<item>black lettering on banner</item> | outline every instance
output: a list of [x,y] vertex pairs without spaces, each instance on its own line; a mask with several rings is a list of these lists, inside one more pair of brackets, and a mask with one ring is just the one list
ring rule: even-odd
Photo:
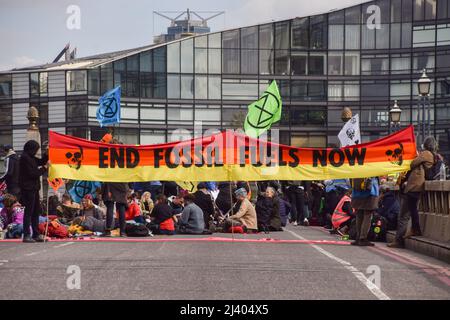
[[324,167],[327,166],[327,151],[326,149],[324,150],[313,150],[313,167],[318,167],[318,162],[320,162],[320,165]]
[[214,162],[215,167],[223,167],[224,165],[223,158],[222,160],[219,146],[216,145],[211,152],[212,153],[214,153],[214,158],[215,164]]
[[[334,167],[340,167],[344,164],[345,160],[345,155],[343,151],[339,149],[333,149],[329,154],[329,160],[330,164]],[[338,155],[338,159],[336,162],[336,155]]]
[[204,164],[204,162],[202,154],[202,145],[196,144],[194,145],[195,161],[195,166],[198,167],[202,167]]
[[300,162],[299,158],[297,154],[297,150],[295,149],[289,149],[289,155],[293,160],[294,161],[290,161],[289,164],[290,167],[296,167],[298,166]]
[[154,166],[155,168],[159,168],[160,166],[160,161],[164,159],[163,158],[161,155],[162,152],[164,152],[164,149],[160,148],[156,148],[155,150],[154,148]]
[[240,167],[245,167],[246,161],[248,158],[249,160],[249,147],[248,145],[244,145],[239,147],[239,157]]
[[355,164],[355,158],[357,161],[358,165],[364,165],[364,162],[366,154],[366,148],[361,148],[361,150],[357,148],[353,148],[355,149],[345,149],[345,153],[348,160],[350,166],[354,166]]
[[101,147],[99,149],[99,162],[98,167],[101,168],[108,168],[108,156],[107,154],[109,150],[109,148]]
[[139,151],[133,148],[127,148],[126,151],[126,167],[129,168],[134,168],[137,166],[138,166],[140,159]]
[[111,168],[115,168],[117,163],[117,166],[120,168],[124,168],[125,164],[125,161],[124,148],[110,148],[110,166]]
[[192,163],[193,163],[191,155],[191,149],[189,145],[185,145],[181,150],[182,152],[183,162],[182,164],[184,168],[188,168],[191,167]]
[[[169,148],[165,150],[165,165],[169,168],[175,168],[178,166],[177,161],[177,159],[175,159],[175,163],[171,163],[171,155],[173,151],[174,148]],[[174,154],[176,158],[177,156],[179,162],[179,155]]]

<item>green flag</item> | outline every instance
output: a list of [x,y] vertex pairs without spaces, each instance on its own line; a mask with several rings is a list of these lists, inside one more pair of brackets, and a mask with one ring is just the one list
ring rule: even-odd
[[245,133],[249,136],[256,138],[258,137],[272,126],[272,124],[280,120],[281,118],[282,102],[276,81],[274,80],[259,99],[248,106],[248,113],[245,120],[244,127]]

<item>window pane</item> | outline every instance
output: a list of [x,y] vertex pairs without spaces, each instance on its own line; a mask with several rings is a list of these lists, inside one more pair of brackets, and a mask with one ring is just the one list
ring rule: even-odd
[[180,71],[180,46],[179,42],[177,42],[167,46],[167,72],[179,73]]
[[208,72],[211,74],[220,74],[221,72],[221,64],[222,66],[221,59],[221,49],[209,49],[208,56]]
[[239,30],[233,30],[231,31],[223,32],[223,38],[222,40],[223,44],[223,48],[232,49],[239,49]]
[[145,130],[141,130],[140,133],[140,144],[143,145],[162,144],[166,142],[166,138],[165,131]]
[[360,57],[359,52],[346,52],[345,55],[345,74],[348,75],[359,75],[360,73],[360,63],[359,65]]
[[43,96],[47,95],[48,91],[48,73],[46,72],[43,72],[39,73],[39,81],[40,91],[40,95]]
[[240,72],[240,50],[238,49],[223,49],[223,73],[226,74],[239,74]]
[[[83,92],[87,90],[87,72],[84,70],[81,71],[79,70],[75,71],[67,71],[67,91],[85,93]],[[37,89],[39,93],[39,86]]]
[[259,52],[260,58],[259,56],[260,62],[260,74],[273,74],[273,70],[274,52],[273,50],[260,50]]
[[[30,76],[30,95],[33,96],[39,96],[39,74],[37,73],[31,73]],[[69,81],[67,84],[67,89],[69,92]]]
[[193,57],[193,39],[189,39],[181,42],[181,72],[184,73],[193,73],[193,62],[194,64]]
[[223,100],[250,100],[257,99],[258,91],[258,85],[257,81],[241,80],[223,80]]
[[361,7],[359,6],[355,6],[344,10],[346,11],[345,12],[345,20],[346,24],[360,24],[361,22]]
[[389,48],[389,33],[390,27],[389,29],[389,24],[382,24],[380,29],[376,29],[376,48],[379,49],[384,49]]
[[428,20],[434,20],[436,17],[436,0],[425,0],[425,19]]
[[345,28],[345,48],[348,49],[360,49],[360,25],[346,25]]
[[331,101],[341,101],[343,96],[343,86],[342,82],[329,82],[328,87],[328,100]]
[[307,96],[307,90],[308,82],[303,80],[294,80],[292,81],[291,82],[291,99],[294,100],[306,100]]
[[217,99],[217,100],[221,99],[221,78],[218,76],[210,76],[208,80],[208,99]]
[[308,84],[308,96],[309,100],[326,100],[327,94],[326,86],[326,82],[324,81],[309,81]]
[[417,73],[422,72],[423,69],[427,69],[427,72],[433,72],[434,70],[435,64],[435,60],[434,53],[415,53],[414,55],[413,68],[414,68],[413,72]]
[[389,96],[389,86],[387,82],[383,82],[379,81],[381,82],[362,82],[361,87],[361,100],[365,101],[376,100],[387,100]]
[[342,75],[343,73],[343,53],[341,52],[330,52],[328,58],[328,71],[329,75]]
[[413,17],[413,5],[412,0],[402,0],[402,22],[411,22]]
[[258,47],[258,28],[259,27],[255,26],[254,27],[250,27],[241,29],[241,48],[244,49],[257,49]]
[[331,24],[344,24],[344,10],[338,10],[340,11],[336,11],[329,13],[328,18],[328,23]]
[[315,49],[322,49],[327,47],[327,26],[324,14],[320,16],[314,16],[310,18],[310,48]]
[[329,49],[343,49],[344,43],[344,26],[342,25],[330,25],[329,28],[328,39],[328,43]]
[[181,78],[181,98],[184,99],[193,99],[194,89],[194,80],[192,75],[182,75]]
[[[2,125],[11,125],[12,123],[12,105],[10,104],[0,104],[0,118],[2,121]],[[1,140],[3,138],[0,138],[0,142]],[[3,133],[1,130],[0,133]]]
[[326,57],[326,53],[319,53],[311,52],[309,57],[308,68],[308,74],[313,75],[325,75],[327,71],[326,64],[327,66]]
[[277,50],[275,53],[275,74],[286,75],[288,75],[290,66],[289,63],[289,51],[285,50]]
[[374,49],[375,47],[375,31],[374,29],[370,29],[363,25],[362,28],[362,48],[365,49]]
[[166,116],[166,109],[165,105],[160,105],[162,106],[155,105],[154,107],[143,105],[141,105],[140,110],[140,122],[144,124],[147,123],[152,123],[165,124]]
[[258,50],[246,50],[242,49],[241,52],[241,58],[242,68],[241,73],[244,74],[257,74],[258,72]]
[[153,69],[154,67],[154,72],[159,72],[163,73],[167,71],[166,64],[167,64],[166,57],[166,47],[164,46],[153,50],[153,58],[154,62]]
[[133,56],[127,58],[127,90],[125,96],[132,97],[139,97],[139,58],[138,54]]
[[205,76],[196,76],[195,79],[195,99],[207,99],[207,90],[208,86],[207,77]]
[[397,99],[399,100],[406,99],[404,100],[408,100],[410,99],[411,91],[411,82],[409,81],[399,81],[401,80],[395,81],[391,81],[391,89],[390,87],[391,94],[391,100]]
[[166,74],[164,73],[155,73],[154,76],[155,76],[154,81],[154,98],[158,98],[162,99],[166,98],[167,94],[167,88],[166,83],[167,85],[166,78]]
[[220,125],[221,119],[221,112],[220,107],[195,106],[195,121],[209,122],[208,123],[209,125],[213,124]]
[[122,93],[126,93],[126,61],[127,60],[123,59],[113,63],[114,69],[114,87],[121,86],[121,91]]
[[0,99],[8,98],[12,97],[12,80],[11,75],[6,75],[0,75]]
[[100,69],[98,68],[95,68],[88,70],[88,84],[89,88],[88,89],[88,94],[97,96],[100,95]]
[[402,26],[402,48],[409,48],[411,47],[412,39],[412,24],[410,23],[403,23]]
[[424,20],[424,0],[414,0],[414,21]]
[[303,18],[301,19],[294,19],[294,21],[292,21],[292,48],[301,49],[305,49],[309,47],[309,42],[308,38],[309,30],[309,19],[307,18]]
[[391,27],[391,48],[400,48],[401,46],[401,24],[397,23],[398,24],[392,24]]
[[177,99],[181,98],[180,97],[180,76],[178,75],[169,74],[167,78],[168,98]]
[[358,101],[360,96],[360,86],[358,82],[345,82],[344,85],[344,100],[347,101]]
[[108,63],[108,64],[103,65],[100,67],[101,77],[101,82],[100,95],[102,95],[107,91],[113,89],[113,67],[112,63]]
[[210,34],[208,37],[208,47],[211,48],[221,48],[222,41],[221,40],[222,36],[220,32],[218,33]]
[[361,60],[361,73],[364,75],[372,75],[387,74],[389,70],[389,58],[386,56],[364,56]]
[[306,75],[307,73],[307,53],[296,53],[292,52],[291,57],[291,69],[292,75]]
[[450,45],[450,27],[441,27],[443,28],[438,28],[437,33],[437,46]]
[[195,37],[195,48],[206,48],[208,47],[207,44],[208,37],[206,36],[199,36]]
[[198,73],[207,73],[208,59],[208,50],[206,49],[200,48],[196,48],[195,51],[195,72]]
[[402,12],[401,4],[402,0],[391,0],[391,22],[401,22]]
[[443,19],[447,18],[447,0],[437,0],[437,10],[436,8],[437,14],[437,18],[439,19]]
[[391,62],[391,69],[393,74],[410,73],[411,65],[411,60],[409,54],[407,57],[393,56],[392,55]]
[[424,27],[415,27],[413,33],[413,47],[419,47],[434,46],[435,44],[435,30],[434,28],[430,29],[424,29]]
[[66,102],[67,114],[66,112],[67,118],[67,122],[80,122],[87,121],[87,112],[88,108],[87,101],[68,101]]
[[273,49],[273,37],[274,39],[273,30],[273,24],[268,24],[264,25],[261,25],[259,31],[259,45],[260,49]]
[[289,49],[289,22],[285,21],[287,22],[279,22],[275,24],[275,48],[278,49]]

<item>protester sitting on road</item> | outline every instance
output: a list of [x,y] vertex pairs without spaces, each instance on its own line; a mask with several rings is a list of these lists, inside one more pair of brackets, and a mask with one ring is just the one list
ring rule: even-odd
[[180,194],[173,196],[169,199],[169,204],[170,206],[173,210],[173,214],[179,214],[183,211],[184,207],[184,195]]
[[106,212],[106,208],[101,208],[101,207],[94,204],[92,195],[88,194],[83,197],[83,198],[81,202],[81,206],[80,215],[85,217],[89,217],[91,216],[99,220],[103,220],[105,216]]
[[345,235],[349,232],[352,222],[356,217],[353,211],[351,204],[351,190],[347,190],[340,199],[340,200],[335,209],[331,219],[333,228],[330,233],[334,234]]
[[389,187],[384,186],[380,186],[380,194],[379,207],[377,211],[378,214],[383,217],[387,220],[387,230],[396,230],[398,217],[400,210],[400,204],[393,191],[388,188]]
[[4,207],[1,209],[0,214],[2,229],[7,230],[6,238],[22,238],[23,229],[24,209],[15,196],[11,194],[4,194],[3,197],[3,203]]
[[88,231],[100,233],[104,233],[106,228],[106,224],[105,220],[98,219],[93,216],[79,216],[81,217],[77,217],[72,221],[71,225],[74,226],[78,226],[82,227],[83,231]]
[[[244,226],[248,232],[257,232],[258,228],[258,224],[256,211],[252,204],[249,200],[247,196],[247,192],[244,188],[240,188],[234,192],[237,202],[233,209],[234,214],[227,219],[225,223],[225,229],[236,226]],[[240,208],[236,210],[235,208]]]
[[61,205],[57,207],[57,215],[60,222],[67,225],[70,224],[75,217],[79,216],[81,207],[78,203],[72,201],[70,195],[66,193],[62,197]]
[[[418,210],[418,204],[421,194],[425,188],[425,175],[427,170],[431,169],[439,157],[437,153],[438,145],[434,137],[429,136],[425,139],[423,144],[424,150],[420,152],[416,158],[411,162],[411,169],[403,178],[400,182],[401,208],[399,215],[396,236],[394,242],[388,244],[389,247],[398,248],[404,248],[404,239],[414,236],[422,236]],[[410,217],[412,222],[410,231],[406,232]]]
[[58,209],[57,211],[58,206],[61,206],[61,204],[57,195],[53,195],[48,198],[48,215],[57,216],[58,214]]
[[128,197],[127,195],[127,208],[125,212],[125,220],[128,221],[134,221],[138,223],[144,223],[144,217],[142,216],[139,204],[134,201],[134,199],[133,195],[129,195]]
[[151,196],[150,192],[146,191],[147,192],[144,192],[141,198],[140,205],[140,210],[144,217],[149,217],[154,207],[154,204],[152,198],[151,200]]
[[204,217],[203,212],[200,207],[195,204],[194,201],[195,197],[191,194],[189,194],[184,196],[184,200],[185,206],[181,214],[179,221],[177,233],[186,234],[202,234],[205,228]]
[[156,202],[151,215],[152,222],[146,226],[155,234],[167,235],[171,235],[175,234],[175,222],[177,222],[177,218],[173,215],[173,209],[168,205],[166,195],[161,194],[156,197]]
[[353,179],[353,189],[351,205],[356,211],[356,239],[350,244],[360,246],[374,246],[374,244],[368,240],[368,235],[371,224],[372,216],[378,208],[379,192],[379,182],[377,176],[372,178],[360,179]]
[[195,204],[201,208],[203,212],[204,216],[204,221],[206,226],[209,226],[210,222],[211,221],[212,221],[215,214],[214,201],[210,193],[208,192],[206,183],[202,182],[198,184],[197,189],[198,189],[194,194],[195,199],[194,200]]
[[259,199],[256,204],[256,208],[258,227],[258,231],[282,231],[280,214],[279,213],[279,202],[275,189],[271,187],[267,187],[264,196]]
[[[19,172],[19,184],[21,191],[21,201],[25,208],[23,229],[24,227],[24,235],[23,242],[27,243],[44,242],[44,238],[39,233],[39,218],[42,213],[42,206],[41,206],[39,193],[40,187],[40,178],[47,170],[49,165],[48,160],[48,149],[43,150],[42,159],[35,157],[40,148],[39,143],[33,140],[28,140],[23,147],[23,152],[20,159]],[[32,237],[30,233],[30,225],[32,230]]]

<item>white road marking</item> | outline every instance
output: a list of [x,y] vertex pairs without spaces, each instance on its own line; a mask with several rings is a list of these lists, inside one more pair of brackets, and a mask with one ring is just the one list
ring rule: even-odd
[[75,243],[73,242],[66,242],[68,243],[59,244],[61,245],[54,246],[54,248],[59,248],[73,244]]
[[[388,296],[361,272],[350,263],[333,255],[333,254],[314,244],[308,244],[318,251],[328,257],[338,262],[344,266],[348,270],[361,282],[369,289],[372,294],[376,296],[380,300],[391,300],[389,296]],[[287,231],[297,238],[303,240],[308,240],[301,236],[290,230],[285,230]]]
[[10,261],[7,260],[0,260],[1,263],[6,263]]

